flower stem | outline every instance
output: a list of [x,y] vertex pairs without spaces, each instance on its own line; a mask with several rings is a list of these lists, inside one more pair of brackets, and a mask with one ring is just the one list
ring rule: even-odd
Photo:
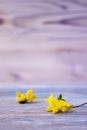
[[87,102],[81,104],[80,105],[74,106],[71,107],[74,108],[80,107],[87,104]]

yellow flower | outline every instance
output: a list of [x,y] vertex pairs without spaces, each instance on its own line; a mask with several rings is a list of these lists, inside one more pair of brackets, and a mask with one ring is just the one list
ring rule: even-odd
[[16,94],[16,101],[20,103],[32,102],[35,101],[33,100],[37,98],[36,97],[33,93],[33,90],[29,90],[24,94],[17,91]]
[[53,97],[54,96],[52,92],[49,97],[45,99],[45,103],[46,101],[48,104]]
[[25,95],[27,101],[32,102],[34,102],[32,101],[36,99],[36,95],[34,95],[33,90],[28,90]]
[[64,105],[62,108],[61,106],[61,111],[64,112],[68,111],[67,110],[67,109]]
[[53,94],[51,94],[48,98],[44,99],[46,100],[44,101],[48,103],[48,107],[46,109],[47,112],[57,113],[60,112],[65,112],[68,110],[66,109],[72,108],[72,105],[67,103],[63,98],[62,100],[62,95],[59,95],[59,98],[57,98],[53,97]]
[[26,99],[24,94],[17,91],[16,94],[17,98],[16,96],[16,101],[20,103],[25,103],[26,101]]

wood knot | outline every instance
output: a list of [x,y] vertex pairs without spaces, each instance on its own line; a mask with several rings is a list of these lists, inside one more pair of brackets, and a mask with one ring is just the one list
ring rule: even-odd
[[0,20],[0,25],[4,24],[4,21],[1,17]]

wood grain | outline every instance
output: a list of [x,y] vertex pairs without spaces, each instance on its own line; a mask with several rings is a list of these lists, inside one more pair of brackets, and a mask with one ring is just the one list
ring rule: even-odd
[[87,80],[87,24],[87,1],[85,0],[31,0],[0,0],[0,82],[56,82],[86,82]]
[[60,86],[54,87],[56,86],[51,84],[51,86],[52,87],[48,88],[48,85],[43,87],[37,87],[37,89],[35,84],[33,87],[32,87],[35,93],[38,97],[36,101],[34,103],[28,104],[18,104],[15,100],[15,91],[20,90],[18,91],[25,92],[30,88],[31,88],[31,84],[27,86],[29,87],[23,86],[27,88],[13,87],[15,86],[9,87],[8,85],[4,85],[4,86],[1,90],[1,83],[0,85],[0,130],[10,130],[8,129],[16,130],[14,129],[23,130],[42,130],[46,129],[51,130],[69,130],[67,129],[75,130],[79,129],[80,130],[86,130],[87,128],[87,106],[79,107],[81,108],[76,108],[72,109],[66,113],[61,113],[57,114],[47,113],[45,110],[47,106],[48,105],[44,102],[44,98],[48,97],[51,92],[53,92],[56,97],[61,93],[62,93],[64,98],[66,99],[68,103],[72,103],[73,105],[77,105],[86,101],[87,101],[87,87],[82,86],[78,88],[75,87],[75,86],[67,88],[67,86],[62,87],[62,89]]

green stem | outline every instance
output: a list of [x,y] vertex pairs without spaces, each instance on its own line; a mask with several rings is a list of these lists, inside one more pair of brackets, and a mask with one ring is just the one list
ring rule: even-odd
[[87,104],[87,102],[84,103],[76,106],[72,106],[72,108],[75,108],[80,107]]

